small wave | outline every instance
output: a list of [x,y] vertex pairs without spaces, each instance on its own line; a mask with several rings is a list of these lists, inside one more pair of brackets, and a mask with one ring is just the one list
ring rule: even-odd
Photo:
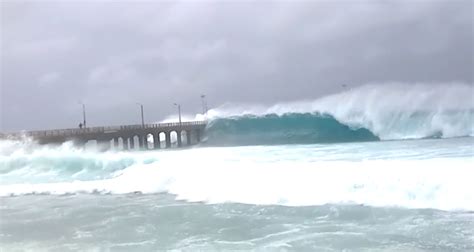
[[46,182],[62,182],[95,180],[113,177],[115,172],[120,171],[135,164],[155,162],[155,158],[152,153],[145,154],[141,154],[130,152],[107,152],[101,153],[93,149],[89,150],[74,147],[70,141],[58,146],[39,145],[32,141],[25,139],[25,141],[0,141],[0,180],[1,184],[13,184],[20,183],[25,180],[33,183]]

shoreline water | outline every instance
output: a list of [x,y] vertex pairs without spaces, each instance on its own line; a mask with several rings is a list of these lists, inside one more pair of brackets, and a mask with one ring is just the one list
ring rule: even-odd
[[1,212],[2,217],[0,242],[3,248],[12,251],[19,249],[23,251],[89,251],[104,250],[121,251],[202,250],[209,251],[232,250],[322,251],[359,250],[410,251],[468,251],[473,249],[474,225],[472,212],[444,211],[429,209],[415,209],[365,206],[359,205],[331,205],[296,207],[289,207],[274,205],[264,206],[230,203],[216,204],[191,203],[183,201],[176,201],[172,195],[160,194],[87,195],[79,194],[62,196],[48,195],[35,195],[6,198],[2,197]]

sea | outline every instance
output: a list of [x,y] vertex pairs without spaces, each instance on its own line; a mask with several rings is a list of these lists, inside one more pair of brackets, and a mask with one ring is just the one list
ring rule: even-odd
[[0,141],[0,251],[474,251],[474,93],[472,84],[393,84],[365,85],[316,99],[271,105],[231,103],[209,110],[207,115],[197,115],[190,119],[204,119],[208,122],[202,142],[192,147],[142,151],[101,150],[91,147],[78,149],[71,142],[56,146],[39,145],[30,139]]

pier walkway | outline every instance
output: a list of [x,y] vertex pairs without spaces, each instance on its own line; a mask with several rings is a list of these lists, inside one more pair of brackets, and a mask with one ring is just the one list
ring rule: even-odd
[[113,149],[131,150],[132,149],[151,149],[168,148],[172,147],[172,142],[175,142],[176,147],[180,147],[199,143],[204,132],[207,122],[205,121],[191,121],[193,122],[148,124],[140,125],[129,125],[85,128],[48,130],[36,131],[27,131],[12,133],[0,134],[0,139],[15,139],[30,138],[41,144],[60,144],[71,140],[76,146],[83,146],[90,141],[95,141],[102,150]]

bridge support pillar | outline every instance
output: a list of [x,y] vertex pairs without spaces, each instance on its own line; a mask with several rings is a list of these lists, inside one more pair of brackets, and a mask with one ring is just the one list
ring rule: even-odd
[[145,149],[144,138],[144,136],[140,135],[139,134],[138,139],[139,149]]
[[116,150],[120,149],[119,148],[119,144],[118,137],[114,137],[113,140],[113,142],[111,142],[111,149]]
[[166,148],[170,148],[171,146],[171,133],[169,132],[164,133],[166,134]]
[[129,145],[128,140],[130,140],[126,137],[122,137],[122,148],[123,150],[127,150],[129,149]]
[[196,134],[197,144],[199,144],[201,140],[201,134],[200,130],[196,130]]
[[146,134],[145,136],[144,134],[143,141],[144,145],[144,149],[147,150],[149,149],[148,134]]
[[149,149],[148,134],[147,134],[143,136],[143,146],[145,150],[148,150]]
[[[115,150],[119,150],[120,148],[120,146],[119,137],[115,137],[117,138],[114,138]],[[123,144],[123,141],[122,142]]]
[[191,142],[191,131],[187,130],[189,131],[186,131],[187,146],[188,145],[189,147],[192,143]]
[[134,137],[131,137],[127,140],[129,140],[129,149],[135,149],[135,144]]
[[181,147],[182,146],[181,131],[177,131],[177,141],[178,147]]
[[153,145],[154,149],[158,149],[160,148],[160,144],[159,133],[155,133],[157,134],[153,134]]

